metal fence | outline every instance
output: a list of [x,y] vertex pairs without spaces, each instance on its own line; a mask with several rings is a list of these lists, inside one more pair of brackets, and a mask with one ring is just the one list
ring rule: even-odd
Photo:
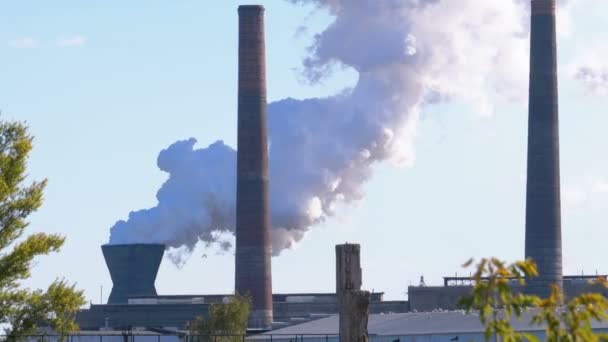
[[[328,342],[340,342],[339,335],[331,334],[269,334],[247,335],[225,335],[195,336],[184,334],[174,335],[147,333],[139,333],[121,335],[120,333],[100,335],[101,334],[88,334],[77,333],[63,336],[53,335],[4,336],[0,336],[0,342],[247,342]],[[438,334],[397,336],[377,335],[369,335],[369,342],[451,342],[455,341],[464,342],[474,341],[479,342],[485,341],[482,333],[470,333],[468,334]]]
[[184,336],[183,342],[239,342],[243,341],[262,342],[298,342],[302,341],[311,342],[335,342],[339,341],[339,335],[331,334],[258,334],[256,335],[237,335],[229,336],[223,335],[201,336],[194,336],[190,335]]
[[90,334],[77,333],[68,335],[33,335],[11,336],[0,336],[0,342],[241,342],[245,341],[260,342],[298,342],[302,341],[311,342],[339,342],[339,335],[331,334],[268,334],[246,335],[204,335],[199,336],[184,334],[166,334],[144,333],[123,334],[119,333],[113,334]]
[[[80,332],[65,336],[55,335],[0,336],[0,342],[243,342],[247,341],[256,342],[341,342],[338,334],[268,334],[246,335],[222,335],[196,336],[185,334],[166,334],[150,332],[135,332],[131,334],[122,334],[118,332],[111,334],[98,334]],[[369,342],[448,342],[457,341],[461,342],[476,341],[484,341],[483,333],[460,333],[458,334],[434,334],[394,336],[380,335],[369,335]],[[542,332],[538,337],[542,340]]]

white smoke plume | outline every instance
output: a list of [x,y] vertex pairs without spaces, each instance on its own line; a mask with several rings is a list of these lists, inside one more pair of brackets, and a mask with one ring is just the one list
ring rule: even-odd
[[[301,100],[287,99],[269,104],[270,176],[270,192],[273,253],[277,254],[301,240],[311,227],[333,215],[336,204],[357,201],[363,198],[362,186],[371,176],[374,163],[390,161],[409,166],[415,161],[414,147],[416,127],[425,104],[457,98],[471,103],[478,112],[489,116],[493,111],[492,103],[500,99],[524,99],[527,86],[527,1],[518,0],[287,0],[295,4],[312,4],[336,17],[333,23],[315,37],[310,56],[304,61],[305,73],[313,82],[329,75],[334,66],[347,66],[358,72],[359,78],[355,86],[334,96]],[[236,152],[220,141],[204,149],[194,149],[194,139],[175,143],[159,154],[158,166],[170,175],[157,194],[158,206],[131,213],[127,221],[119,221],[111,230],[110,244],[155,242],[191,250],[198,241],[213,242],[217,240],[216,231],[234,231]]]
[[597,51],[581,58],[572,64],[571,68],[574,79],[575,79],[581,83],[589,94],[599,96],[608,96],[608,63],[605,62],[606,58],[599,57],[600,55],[604,56],[608,56],[608,51],[601,51],[605,49],[600,48],[593,51]]
[[[608,36],[598,32],[595,36],[590,36],[588,40],[584,42],[584,48],[577,48],[577,55],[566,64],[564,70],[568,75],[572,79],[582,86],[586,94],[593,96],[608,96],[608,62],[606,61],[608,56],[608,50],[604,42]],[[608,1],[604,6],[608,11]],[[581,35],[588,34],[586,31],[579,34]]]
[[569,77],[578,82],[584,89],[588,95],[604,97],[608,95],[608,51],[605,42],[608,36],[604,30],[591,30],[586,26],[590,23],[597,25],[603,25],[602,16],[599,23],[593,15],[605,13],[608,9],[608,1],[604,0],[579,0],[577,1],[571,1],[563,8],[566,12],[577,13],[587,13],[591,15],[585,15],[575,19],[571,18],[573,28],[577,27],[576,36],[584,39],[577,39],[571,44],[575,47],[576,55],[565,66],[565,70]]
[[576,74],[576,79],[582,82],[590,93],[597,95],[604,96],[608,96],[608,66],[598,68],[594,68],[586,66],[581,66]]

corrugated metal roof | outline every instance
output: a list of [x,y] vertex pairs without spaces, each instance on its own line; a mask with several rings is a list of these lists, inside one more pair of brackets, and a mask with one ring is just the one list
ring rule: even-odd
[[[477,314],[467,314],[463,311],[446,311],[442,312],[405,313],[397,314],[373,314],[369,316],[368,331],[370,335],[384,335],[388,336],[413,335],[468,333],[482,333],[484,329]],[[266,334],[282,334],[289,335],[312,334],[326,334],[331,335],[338,334],[338,315],[271,331]],[[532,314],[527,312],[520,322],[514,318],[511,323],[517,331],[542,331],[545,327],[529,325]],[[608,329],[608,322],[594,324],[594,328],[601,329]]]

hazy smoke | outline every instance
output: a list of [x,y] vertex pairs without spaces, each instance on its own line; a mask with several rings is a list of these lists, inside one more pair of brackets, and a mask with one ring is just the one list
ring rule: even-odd
[[[608,49],[601,38],[606,38],[601,33],[588,38],[590,39],[584,42],[584,49],[577,49],[578,54],[565,65],[564,71],[572,78],[584,87],[585,91],[590,95],[601,96],[608,96],[608,62],[605,61],[608,56]],[[604,6],[608,11],[608,2]],[[585,32],[580,35],[588,33]]]
[[195,138],[172,144],[169,148],[160,152],[157,162],[159,168],[171,175],[157,193],[158,205],[153,208],[131,212],[127,221],[118,221],[111,229],[110,244],[135,243],[162,243],[175,248],[184,246],[190,251],[199,240],[210,242],[218,241],[221,234],[214,233],[232,229],[235,225],[236,154],[233,149],[219,141],[204,149],[194,150]]
[[575,79],[581,82],[586,88],[589,93],[600,96],[608,96],[608,65],[585,65],[579,67],[575,75]]
[[[526,2],[519,0],[289,0],[293,3],[312,3],[336,16],[335,21],[314,39],[311,56],[304,61],[305,73],[312,82],[328,76],[334,66],[347,66],[357,71],[360,76],[355,86],[335,96],[302,100],[287,99],[269,104],[271,210],[273,251],[277,254],[302,239],[309,228],[333,215],[335,205],[359,200],[363,197],[362,186],[370,177],[374,163],[390,160],[405,165],[414,163],[414,142],[421,109],[424,104],[456,98],[472,103],[478,112],[490,115],[493,111],[492,103],[499,99],[523,99],[526,92],[527,68],[527,39]],[[203,149],[194,149],[195,140],[176,142],[159,154],[158,166],[170,176],[157,195],[158,207],[131,213],[127,221],[119,221],[111,230],[110,243],[160,242],[189,251],[198,241],[213,242],[217,240],[214,231],[233,231],[235,223],[235,177],[236,155],[234,150],[220,142]]]

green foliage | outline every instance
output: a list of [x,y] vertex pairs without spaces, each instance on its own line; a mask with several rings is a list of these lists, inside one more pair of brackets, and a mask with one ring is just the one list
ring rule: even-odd
[[191,335],[195,336],[195,341],[199,342],[207,341],[230,342],[242,341],[241,335],[246,334],[247,324],[250,311],[251,301],[249,297],[238,295],[231,297],[229,302],[224,304],[211,304],[209,310],[209,318],[199,317],[194,321],[187,325]]
[[[501,336],[505,342],[514,341],[534,340],[534,337],[521,332],[515,332],[510,323],[513,317],[519,318],[528,308],[538,305],[539,299],[534,296],[530,296],[519,293],[515,294],[512,290],[510,284],[514,282],[523,285],[526,277],[532,277],[537,275],[536,265],[532,261],[517,262],[509,265],[495,258],[483,259],[476,265],[476,270],[472,277],[474,284],[471,294],[462,298],[459,303],[469,311],[475,310],[479,312],[480,319],[485,328],[485,340],[489,341],[492,335]],[[472,264],[474,260],[470,260],[463,266],[467,267]]]
[[[517,262],[512,264],[507,264],[495,258],[481,260],[475,267],[476,271],[472,277],[474,284],[471,294],[462,298],[460,304],[469,312],[474,311],[479,312],[480,320],[485,328],[485,340],[489,341],[492,336],[505,342],[538,341],[537,337],[528,333],[514,331],[511,323],[513,318],[522,319],[523,312],[532,312],[531,324],[545,327],[546,341],[554,342],[601,341],[608,341],[608,335],[592,332],[592,322],[600,322],[608,319],[608,301],[601,293],[584,293],[570,299],[564,304],[564,295],[561,288],[553,285],[551,295],[547,298],[540,298],[536,296],[515,293],[512,289],[512,284],[525,285],[525,279],[537,276],[536,264],[531,260]],[[608,284],[605,279],[601,278],[595,281],[595,285],[607,288]],[[474,263],[471,259],[463,267],[469,267]]]
[[46,185],[46,180],[25,185],[27,160],[32,147],[32,136],[28,134],[26,125],[19,122],[8,122],[0,120],[0,324],[8,324],[12,327],[6,333],[13,335],[32,333],[40,323],[49,324],[62,334],[77,328],[73,321],[73,317],[78,309],[85,303],[83,293],[61,280],[54,281],[46,291],[24,289],[20,287],[21,282],[31,276],[32,263],[35,257],[59,251],[65,240],[59,235],[38,233],[29,236],[19,241],[28,225],[27,217],[42,205],[44,189]]
[[[547,298],[540,301],[538,313],[533,316],[533,323],[540,325],[545,324],[547,325],[546,333],[548,341],[564,341],[568,342],[583,341],[608,341],[608,335],[602,334],[594,333],[592,329],[592,321],[601,322],[608,320],[608,301],[601,293],[584,293],[569,300],[563,305],[564,299],[562,290],[556,286],[552,286],[551,295]],[[596,281],[596,285],[600,285],[606,288],[606,282],[602,277]]]

